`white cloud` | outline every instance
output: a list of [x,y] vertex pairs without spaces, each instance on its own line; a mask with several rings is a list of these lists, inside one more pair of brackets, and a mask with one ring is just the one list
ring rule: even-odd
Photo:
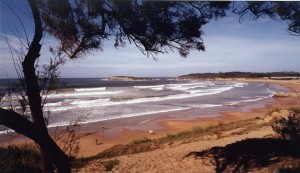
[[[268,26],[276,27],[276,24],[269,25],[270,21],[268,20],[256,22],[238,23],[235,18],[228,18],[226,19],[215,22],[210,26],[203,29],[207,35],[203,37],[206,48],[205,52],[192,51],[188,58],[181,58],[178,53],[161,54],[157,56],[158,61],[154,61],[151,57],[149,58],[141,53],[135,46],[128,43],[126,47],[116,50],[113,46],[113,39],[105,43],[104,52],[94,52],[83,58],[76,60],[69,60],[61,69],[62,77],[98,77],[116,75],[153,76],[176,76],[188,73],[205,72],[232,71],[236,70],[243,71],[275,71],[290,70],[299,71],[300,61],[299,62],[300,52],[299,48],[300,42],[299,38],[290,36],[285,33],[281,24],[276,28],[269,29]],[[1,55],[0,60],[1,66],[11,71],[12,68],[11,59],[2,39],[0,39],[0,45]],[[49,37],[45,37],[42,53],[41,62],[46,63],[49,59],[50,55],[48,50],[50,45],[57,45],[57,41]],[[17,46],[17,41],[15,37],[10,37],[14,45]],[[256,25],[259,25],[258,29],[254,30]],[[221,25],[217,23],[221,21]],[[0,38],[4,38],[1,34]]]
[[158,56],[158,61],[148,58],[138,51],[134,46],[130,46],[116,50],[111,47],[103,50],[104,52],[95,53],[85,58],[74,62],[70,61],[63,69],[63,71],[77,71],[74,69],[83,69],[79,71],[88,70],[92,76],[127,75],[154,76],[175,76],[188,73],[205,72],[232,71],[236,70],[243,71],[278,71],[292,69],[290,70],[295,70],[297,63],[300,67],[300,63],[296,57],[300,57],[300,52],[298,47],[299,41],[295,39],[287,37],[287,39],[273,39],[261,40],[257,38],[249,38],[247,37],[241,38],[233,36],[208,36],[204,38],[207,48],[205,52],[194,51],[186,58],[179,57],[178,52],[166,54],[162,54]]

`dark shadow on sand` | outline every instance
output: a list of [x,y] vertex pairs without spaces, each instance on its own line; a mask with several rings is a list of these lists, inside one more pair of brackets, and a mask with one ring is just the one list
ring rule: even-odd
[[[223,147],[214,147],[208,150],[197,152],[199,151],[191,152],[187,156],[194,156],[197,158],[208,158],[210,162],[209,164],[214,164],[216,173],[231,172],[247,172],[254,168],[261,168],[265,167],[269,165],[275,165],[280,162],[281,162],[286,158],[290,158],[296,160],[300,159],[300,141],[289,141],[280,139],[268,138],[262,139],[248,139],[236,142],[237,143],[230,144]],[[300,166],[299,165],[294,168],[285,171],[282,168],[282,172],[296,172],[300,170]],[[300,163],[298,160],[296,164]]]

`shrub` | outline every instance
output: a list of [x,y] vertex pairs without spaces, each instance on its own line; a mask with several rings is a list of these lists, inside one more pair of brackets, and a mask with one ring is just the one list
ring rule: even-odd
[[118,160],[111,160],[105,163],[104,164],[105,170],[108,171],[113,171],[111,170],[121,162]]
[[282,138],[288,140],[300,140],[300,108],[291,108],[290,111],[289,115],[287,118],[283,118],[283,117],[275,119],[273,123],[271,125],[272,129]]
[[31,147],[33,146],[25,145],[21,146],[17,146],[11,145],[12,146],[4,147],[0,147],[0,172],[4,173],[8,173],[15,172],[21,173],[25,172],[38,173],[42,172],[41,158],[38,152]]

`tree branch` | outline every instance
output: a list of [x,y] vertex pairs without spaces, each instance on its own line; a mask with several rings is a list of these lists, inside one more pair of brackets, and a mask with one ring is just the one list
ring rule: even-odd
[[42,38],[43,34],[43,30],[40,16],[36,1],[34,0],[28,0],[33,16],[35,27],[34,37],[29,47],[28,53],[26,55],[22,64],[24,75],[26,86],[26,95],[28,96],[29,104],[32,115],[33,123],[34,123],[41,127],[45,131],[47,131],[46,124],[43,115],[41,104],[41,100],[40,91],[38,83],[38,78],[35,73],[35,69],[34,64],[36,60],[40,55],[39,53],[41,49],[41,45],[40,42]]
[[[17,113],[11,110],[8,110],[0,108],[0,124],[8,127],[14,130],[18,133],[23,135],[35,141],[48,155],[54,163],[60,172],[65,173],[70,173],[71,171],[71,166],[69,161],[65,154],[60,149],[52,139],[46,131],[45,131],[39,126],[31,122]],[[68,165],[65,164],[70,164]]]

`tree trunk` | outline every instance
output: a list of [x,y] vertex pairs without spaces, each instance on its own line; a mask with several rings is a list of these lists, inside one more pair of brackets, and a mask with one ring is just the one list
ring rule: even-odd
[[[70,173],[71,171],[71,165],[68,158],[64,153],[53,140],[47,132],[43,130],[44,129],[34,123],[31,122],[17,113],[11,110],[8,110],[0,108],[0,124],[2,124],[10,128],[15,130],[16,132],[21,134],[35,141],[36,142],[47,157],[46,158],[52,163],[56,166],[59,172],[64,173]],[[48,173],[50,171],[54,172],[53,171],[53,165],[51,169],[49,168],[43,171]]]
[[41,46],[40,42],[42,38],[43,30],[41,20],[37,6],[35,0],[28,0],[32,11],[34,20],[35,28],[34,37],[29,47],[28,52],[25,57],[23,62],[22,63],[23,70],[25,83],[26,85],[26,94],[28,97],[31,114],[34,123],[41,127],[44,131],[47,131],[46,124],[43,115],[40,92],[40,89],[38,83],[38,78],[35,73],[35,62],[37,58],[39,58],[40,54]]
[[32,14],[33,14],[34,24],[35,27],[34,36],[27,53],[22,64],[24,76],[26,87],[26,94],[28,97],[29,105],[33,122],[31,122],[24,118],[19,115],[18,113],[0,108],[0,123],[14,130],[19,133],[24,135],[30,138],[36,142],[39,146],[41,151],[43,164],[43,172],[48,173],[54,172],[53,164],[55,164],[57,168],[60,172],[65,173],[71,172],[71,166],[67,156],[64,153],[49,135],[43,114],[41,97],[40,94],[40,90],[38,82],[38,78],[36,74],[35,63],[37,59],[40,55],[40,51],[42,46],[40,43],[43,35],[43,31],[41,18],[39,12],[36,0],[28,0]]
[[[27,54],[24,59],[22,63],[23,70],[26,87],[26,95],[28,96],[29,104],[30,109],[33,122],[34,123],[39,126],[44,133],[48,133],[42,110],[41,103],[40,89],[38,83],[38,78],[35,73],[35,64],[34,64],[36,60],[40,55],[41,46],[40,42],[42,38],[43,28],[42,30],[42,25],[37,5],[35,0],[28,0],[33,16],[35,27],[34,37],[31,43]],[[54,172],[53,163],[47,155],[47,151],[41,147],[41,152],[43,164],[43,169],[45,173]]]

